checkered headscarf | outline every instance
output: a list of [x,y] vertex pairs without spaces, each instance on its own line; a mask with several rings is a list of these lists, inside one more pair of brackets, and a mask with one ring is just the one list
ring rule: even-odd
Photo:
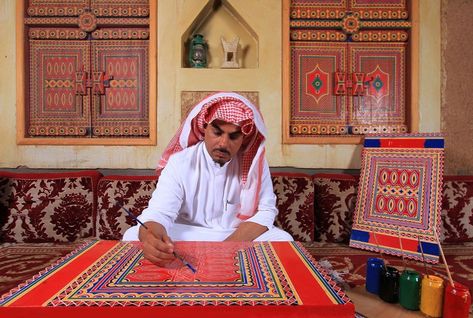
[[244,137],[241,152],[241,185],[242,191],[240,197],[241,206],[238,217],[243,220],[252,216],[256,211],[258,205],[265,150],[264,143],[266,136],[266,129],[261,115],[254,105],[241,95],[234,93],[217,93],[206,98],[199,103],[192,109],[183,123],[164,151],[157,168],[158,176],[166,165],[168,160],[171,155],[197,143],[204,140],[204,130],[205,124],[210,124],[212,121],[217,119],[240,126]]

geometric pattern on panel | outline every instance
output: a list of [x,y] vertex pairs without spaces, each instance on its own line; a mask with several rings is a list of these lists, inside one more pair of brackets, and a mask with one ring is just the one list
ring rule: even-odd
[[405,101],[405,67],[406,43],[384,43],[380,44],[372,43],[350,43],[350,63],[352,73],[360,73],[364,74],[365,80],[365,94],[361,96],[357,96],[351,99],[349,103],[350,115],[350,125],[354,134],[380,133],[403,133],[407,132]]
[[89,97],[78,92],[78,85],[82,85],[82,75],[89,73],[88,67],[90,58],[88,45],[87,41],[67,41],[67,45],[60,41],[43,41],[29,40],[31,55],[29,67],[31,74],[29,78],[30,106],[27,121],[28,134],[32,136],[64,135],[75,136],[85,135],[90,124],[89,107]]
[[127,307],[128,314],[146,311],[164,317],[182,316],[192,306],[199,316],[219,317],[219,310],[226,311],[225,317],[240,317],[245,309],[260,312],[262,316],[283,317],[283,313],[291,313],[298,317],[306,317],[308,313],[318,312],[308,317],[326,316],[330,313],[338,317],[354,317],[354,307],[350,300],[304,248],[300,242],[175,242],[175,248],[196,270],[192,271],[177,259],[163,267],[158,267],[144,258],[141,244],[137,242],[93,241],[87,243],[0,298],[0,313],[8,311],[20,315],[26,308],[39,310],[43,313],[58,313],[67,305],[67,311],[73,316],[87,307],[89,313],[99,314],[104,307],[109,314]]
[[[215,305],[240,301],[246,304],[256,304],[260,301],[266,305],[275,304],[298,305],[298,299],[290,282],[282,277],[282,270],[275,264],[276,268],[271,268],[271,248],[268,243],[254,246],[250,243],[227,244],[225,251],[221,249],[215,244],[198,244],[200,249],[196,249],[196,244],[187,244],[188,248],[177,245],[178,251],[197,269],[195,274],[176,260],[166,268],[158,267],[143,258],[143,252],[138,244],[120,244],[103,257],[102,261],[93,264],[87,273],[67,286],[49,302],[47,306],[99,305],[107,295],[130,303],[146,302],[150,305],[202,305],[209,301],[215,302]],[[231,286],[235,292],[229,291]]]
[[440,236],[441,212],[441,199],[444,153],[444,141],[442,136],[438,134],[388,134],[386,135],[373,135],[365,137],[359,186],[350,241],[350,246],[420,260],[424,258],[426,262],[438,263],[439,250],[435,236],[435,232]]
[[362,19],[404,19],[408,16],[406,4],[406,0],[320,0],[291,0],[291,18],[308,19],[337,19],[345,17],[347,11],[355,13]]
[[363,19],[406,19],[408,16],[406,0],[348,0],[349,10],[359,15]]
[[44,17],[45,16],[78,16],[86,11],[90,0],[56,0],[52,1],[36,0],[29,0],[27,11],[30,16]]
[[291,107],[290,130],[292,135],[347,134],[346,97],[333,95],[334,85],[334,73],[346,67],[346,44],[340,43],[298,42],[292,40],[290,44],[291,56]]
[[291,0],[290,10],[290,14],[291,18],[296,19],[337,19],[341,18],[345,16],[345,12],[347,8],[347,0],[328,0],[324,1],[304,0]]
[[138,136],[149,136],[149,127],[148,64],[148,41],[92,41],[92,48],[94,79],[92,86],[92,98],[93,112],[92,124],[93,135],[100,136],[125,136],[129,135]]
[[90,0],[91,12],[98,17],[105,16],[103,17],[108,17],[112,15],[112,13],[114,17],[127,17],[131,16],[136,17],[144,17],[149,16],[149,0],[122,0],[118,1],[114,0]]
[[23,22],[22,37],[20,41],[25,41],[25,59],[29,64],[22,69],[26,79],[24,90],[18,92],[19,98],[25,98],[25,137],[150,137],[149,93],[149,53],[150,33],[149,26],[154,20],[154,10],[150,10],[149,0],[52,0],[48,1],[36,0],[25,0],[23,5],[19,5],[19,17]]

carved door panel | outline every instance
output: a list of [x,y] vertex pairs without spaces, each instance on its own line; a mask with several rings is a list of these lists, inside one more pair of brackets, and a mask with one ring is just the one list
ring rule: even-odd
[[67,16],[69,17],[74,16],[78,16],[85,12],[89,5],[89,0],[56,0],[52,1],[36,0],[29,0],[28,5],[27,12],[29,16]]
[[348,0],[348,10],[362,19],[408,19],[407,0]]
[[67,41],[63,42],[53,41],[41,41],[31,40],[30,45],[31,56],[29,66],[31,70],[29,84],[29,110],[27,114],[28,132],[31,136],[54,136],[58,135],[69,136],[83,136],[87,134],[87,130],[90,126],[89,97],[86,93],[86,88],[83,81],[89,71],[89,47],[86,41]]
[[407,132],[405,101],[405,76],[406,72],[405,67],[406,43],[351,43],[350,56],[351,54],[350,71],[353,74],[359,74],[360,80],[365,86],[362,94],[356,95],[349,100],[350,116],[349,122],[355,134],[376,133],[383,132],[387,133],[396,132]]
[[144,41],[93,41],[92,46],[93,63],[92,106],[92,114],[93,136],[131,136],[149,136],[148,64],[148,43]]
[[292,98],[290,130],[292,134],[347,134],[347,100],[345,96],[332,94],[336,86],[334,74],[339,70],[346,69],[347,55],[347,45],[343,43],[331,43],[291,42],[291,62],[294,67],[291,74],[291,92]]
[[146,17],[150,15],[148,0],[127,0],[123,1],[111,0],[89,0],[92,13],[98,17],[104,17],[109,16],[118,17]]
[[150,46],[150,7],[149,0],[61,0],[48,1],[40,0],[27,0],[23,9],[25,48],[25,60],[29,64],[24,70],[26,83],[24,89],[25,110],[24,115],[25,138],[36,137],[70,137],[95,138],[150,138],[150,51],[155,52]]
[[[289,9],[289,72],[285,79],[290,81],[289,101],[289,111],[284,112],[289,118],[284,121],[289,127],[286,142],[292,137],[350,136],[376,132],[408,132],[408,111],[406,79],[410,75],[406,68],[409,45],[409,28],[407,0],[290,0]],[[317,139],[303,138],[303,142]]]

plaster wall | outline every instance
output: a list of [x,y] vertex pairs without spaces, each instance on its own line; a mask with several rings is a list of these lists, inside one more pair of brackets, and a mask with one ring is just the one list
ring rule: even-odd
[[445,137],[446,145],[445,170],[447,174],[473,175],[473,88],[471,77],[473,73],[473,34],[472,30],[473,10],[473,1],[451,0],[443,0],[442,5],[442,105],[441,111],[442,115],[442,130],[446,133]]
[[[20,166],[35,168],[125,168],[146,169],[155,167],[161,153],[178,127],[181,116],[180,97],[182,91],[207,91],[216,90],[259,91],[259,104],[268,128],[267,155],[270,166],[287,166],[301,168],[357,169],[360,165],[361,145],[290,145],[282,143],[282,60],[282,5],[280,0],[227,0],[258,35],[258,67],[234,70],[226,69],[207,69],[201,70],[182,68],[181,36],[209,0],[158,0],[158,24],[157,41],[158,45],[157,124],[158,141],[156,146],[43,146],[17,145],[16,140],[15,32],[15,0],[0,0],[0,146],[0,168],[12,168]],[[440,130],[440,0],[420,0],[420,18],[419,103],[419,131],[432,132]]]

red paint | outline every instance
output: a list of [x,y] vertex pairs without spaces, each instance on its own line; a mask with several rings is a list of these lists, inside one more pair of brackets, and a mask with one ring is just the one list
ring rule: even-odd
[[454,286],[448,283],[445,289],[444,303],[443,308],[443,318],[461,318],[469,316],[469,311],[471,303],[471,295],[469,290],[466,286],[456,282],[454,282]]
[[425,138],[417,139],[405,138],[397,138],[395,139],[381,139],[381,147],[384,148],[424,148],[425,140]]

